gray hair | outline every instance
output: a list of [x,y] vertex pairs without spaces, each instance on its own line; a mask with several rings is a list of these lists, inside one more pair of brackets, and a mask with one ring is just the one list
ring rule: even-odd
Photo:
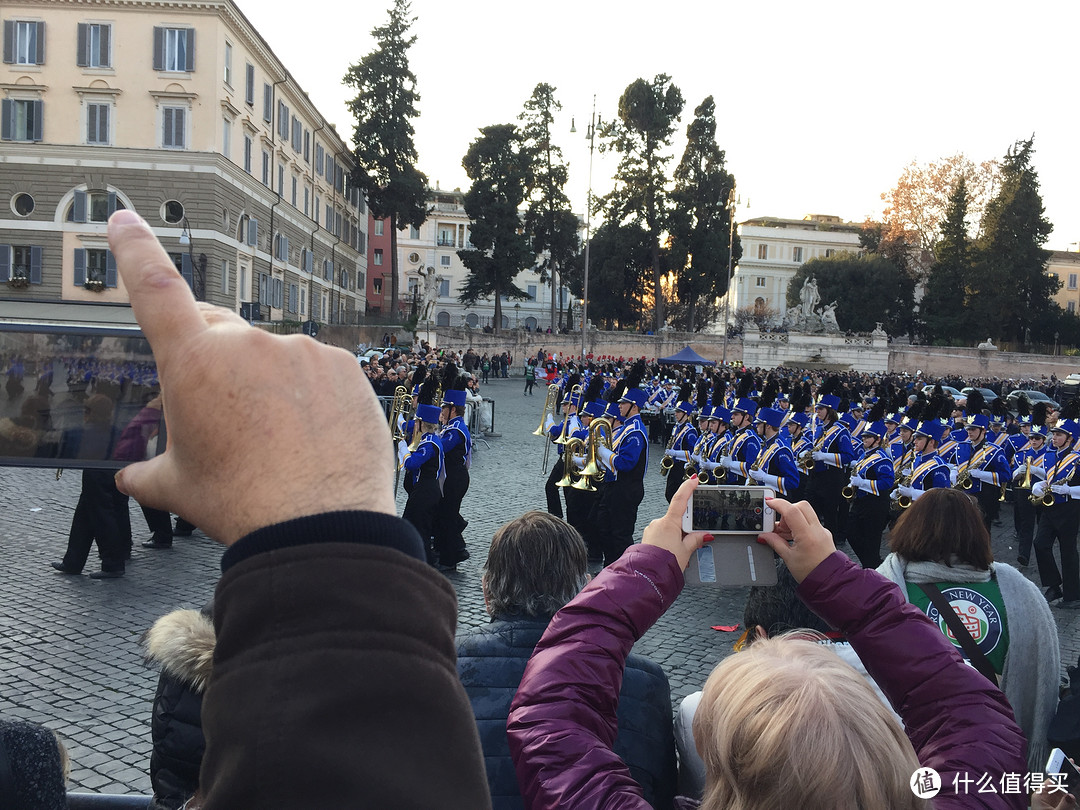
[[509,614],[523,614],[529,616],[550,616],[572,599],[587,583],[587,554],[585,544],[577,530],[559,518],[541,511],[530,511],[506,524],[494,534],[484,569],[483,582],[489,613],[495,618]]

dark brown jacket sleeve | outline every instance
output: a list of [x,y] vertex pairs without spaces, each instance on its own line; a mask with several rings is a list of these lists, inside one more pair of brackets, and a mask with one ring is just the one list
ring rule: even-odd
[[[217,589],[215,605],[217,640],[213,677],[204,698],[203,723],[208,743],[200,777],[206,810],[250,808],[487,808],[490,804],[480,747],[470,705],[456,674],[454,638],[457,604],[452,586],[426,564],[376,538],[366,542],[362,532],[342,536],[340,520],[320,521],[318,517],[295,522],[256,553],[233,554]],[[379,530],[413,531],[406,523],[380,515]],[[298,532],[294,545],[281,538],[290,532]]]

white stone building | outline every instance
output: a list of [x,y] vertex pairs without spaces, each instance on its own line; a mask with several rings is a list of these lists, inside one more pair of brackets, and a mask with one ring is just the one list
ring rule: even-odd
[[735,312],[744,307],[766,307],[781,315],[787,310],[786,296],[789,283],[801,265],[812,258],[829,257],[841,252],[858,252],[861,224],[841,221],[839,217],[824,215],[808,215],[800,220],[764,217],[747,220],[738,224],[743,256],[734,271],[728,301],[729,320],[733,319]]

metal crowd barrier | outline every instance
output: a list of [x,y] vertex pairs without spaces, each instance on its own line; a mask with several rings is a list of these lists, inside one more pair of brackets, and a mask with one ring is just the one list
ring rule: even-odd
[[152,796],[134,795],[76,793],[68,792],[67,797],[67,804],[68,810],[146,810],[152,800]]

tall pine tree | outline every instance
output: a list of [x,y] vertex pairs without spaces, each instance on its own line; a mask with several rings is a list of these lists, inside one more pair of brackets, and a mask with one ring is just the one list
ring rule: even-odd
[[926,336],[929,341],[953,345],[969,343],[975,338],[969,316],[967,296],[972,273],[970,249],[967,230],[968,194],[965,179],[961,174],[951,193],[934,251],[935,259],[930,269],[925,293],[920,306]]
[[529,237],[521,227],[519,211],[528,193],[531,174],[530,160],[518,129],[511,123],[482,128],[480,136],[471,145],[462,162],[468,176],[473,182],[464,199],[464,207],[471,221],[470,240],[474,248],[458,251],[458,255],[470,272],[459,298],[463,303],[471,304],[489,295],[494,296],[495,317],[493,327],[497,333],[502,327],[502,298],[525,299],[529,296],[513,283],[516,275],[531,265],[535,258]]
[[531,238],[534,252],[545,257],[538,268],[543,282],[550,280],[552,291],[550,309],[552,330],[561,325],[562,310],[556,317],[557,291],[561,287],[560,274],[572,261],[579,243],[577,221],[570,208],[569,200],[563,189],[569,176],[561,148],[552,141],[551,130],[555,115],[562,107],[555,97],[555,87],[541,82],[535,88],[519,117],[525,152],[529,160],[532,174],[531,183],[532,188],[524,218],[525,228]]
[[635,222],[645,227],[651,241],[652,292],[654,300],[655,329],[658,333],[665,322],[660,260],[660,238],[667,225],[667,203],[665,191],[668,181],[664,170],[672,155],[666,153],[684,105],[683,95],[667,75],[659,74],[650,82],[638,78],[626,88],[619,101],[617,118],[603,127],[601,151],[613,150],[622,155],[615,175],[616,187],[601,200],[609,221],[616,224]]
[[[694,120],[687,126],[687,145],[681,160],[674,173],[675,186],[671,194],[669,265],[677,273],[676,290],[686,322],[677,325],[692,332],[700,327],[697,317],[699,299],[704,299],[706,304],[727,291],[730,209],[727,202],[735,186],[735,179],[725,168],[725,154],[716,143],[715,102],[710,95],[694,111]],[[737,233],[733,239],[733,265],[741,256],[741,245]]]
[[1050,317],[1054,303],[1051,297],[1060,283],[1043,272],[1051,253],[1043,248],[1053,226],[1045,217],[1037,175],[1031,164],[1033,153],[1033,138],[1015,143],[1008,151],[1001,167],[1001,189],[987,205],[982,220],[981,235],[975,244],[970,303],[972,323],[980,325],[993,336],[1005,341],[1022,342],[1027,328],[1038,334],[1040,322]]
[[351,66],[343,80],[346,85],[356,89],[358,94],[348,105],[356,121],[353,138],[357,165],[352,177],[354,183],[365,190],[371,214],[376,219],[390,218],[391,252],[391,315],[397,315],[399,292],[397,237],[399,228],[409,224],[418,228],[426,218],[427,177],[416,168],[418,157],[414,142],[413,119],[419,115],[417,108],[416,77],[409,68],[408,50],[416,42],[416,35],[408,35],[415,18],[410,16],[409,0],[395,0],[386,24],[371,30],[378,46],[358,63]]

